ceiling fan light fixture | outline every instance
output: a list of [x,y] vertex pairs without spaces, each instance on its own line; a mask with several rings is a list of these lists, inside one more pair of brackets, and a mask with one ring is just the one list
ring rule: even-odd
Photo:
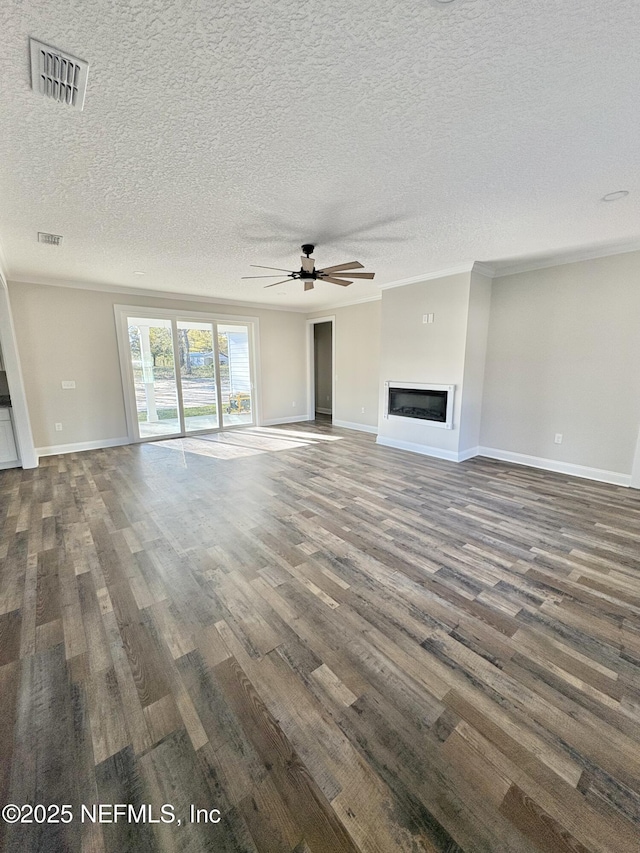
[[[299,270],[291,271],[259,265],[250,265],[263,269],[276,270],[281,273],[286,272],[289,278],[264,286],[271,287],[285,283],[290,280],[303,282],[305,292],[313,290],[316,281],[324,281],[346,287],[354,282],[344,280],[345,276],[349,278],[373,279],[375,273],[359,273],[343,272],[348,270],[363,269],[363,264],[356,261],[335,265],[321,269],[315,269],[315,260],[311,255],[315,248],[314,244],[302,244],[301,249],[304,254],[301,258],[301,266]],[[249,276],[241,277],[244,279],[280,277],[272,274],[271,275]],[[338,276],[333,278],[334,273]]]

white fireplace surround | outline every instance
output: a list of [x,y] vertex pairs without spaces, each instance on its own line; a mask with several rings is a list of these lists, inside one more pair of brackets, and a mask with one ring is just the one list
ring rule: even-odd
[[446,419],[444,422],[428,420],[420,420],[421,423],[429,427],[434,427],[448,429],[453,429],[453,413],[455,385],[432,384],[411,382],[398,382],[389,380],[384,383],[385,391],[384,413],[383,418],[390,420],[407,421],[406,417],[399,415],[390,414],[389,409],[389,388],[394,388],[427,391],[447,391]]

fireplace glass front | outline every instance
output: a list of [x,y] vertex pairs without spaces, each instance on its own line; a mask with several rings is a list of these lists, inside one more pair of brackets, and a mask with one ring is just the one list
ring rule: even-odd
[[448,390],[427,390],[404,388],[389,387],[388,414],[398,416],[446,423],[447,401]]

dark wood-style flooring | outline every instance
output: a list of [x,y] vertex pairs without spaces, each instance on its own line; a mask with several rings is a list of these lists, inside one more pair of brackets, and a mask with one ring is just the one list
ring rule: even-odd
[[[151,851],[315,853],[422,851],[598,851],[636,853],[640,848],[640,492],[477,458],[458,465],[376,446],[374,437],[311,423],[45,458],[38,470],[1,472],[0,683],[0,803],[71,805],[71,823],[0,825],[0,849],[9,852],[136,853]],[[161,804],[173,806],[174,824],[111,820],[94,824],[80,809],[97,803],[150,806],[146,816],[159,820]],[[189,805],[221,812],[219,823],[190,822]]]

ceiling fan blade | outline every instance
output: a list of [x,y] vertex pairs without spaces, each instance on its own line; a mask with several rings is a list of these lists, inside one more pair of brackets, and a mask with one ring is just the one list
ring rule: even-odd
[[283,283],[287,283],[293,279],[288,279],[282,281],[270,284],[265,286],[265,288],[275,286]]
[[344,281],[340,279],[326,276],[323,276],[321,280],[336,284],[343,286],[347,286],[351,284],[351,281]]
[[313,272],[314,270],[315,259],[311,257],[301,256],[301,261],[302,269],[307,272]]
[[331,266],[318,271],[330,273],[337,272],[342,270],[359,269],[363,269],[364,265],[356,261],[347,263]]
[[314,285],[312,281],[305,281],[304,284],[304,292],[314,289]]
[[248,265],[255,268],[262,268],[271,269],[283,272],[292,272],[292,271],[279,268],[274,268],[269,266],[253,265]]
[[358,272],[354,272],[342,273],[337,272],[332,274],[340,278],[344,277],[364,279],[373,279],[375,274],[366,272],[362,273]]
[[263,275],[259,276],[249,276],[241,277],[241,280],[248,279],[255,279],[269,277],[276,277],[278,276],[270,275]]

